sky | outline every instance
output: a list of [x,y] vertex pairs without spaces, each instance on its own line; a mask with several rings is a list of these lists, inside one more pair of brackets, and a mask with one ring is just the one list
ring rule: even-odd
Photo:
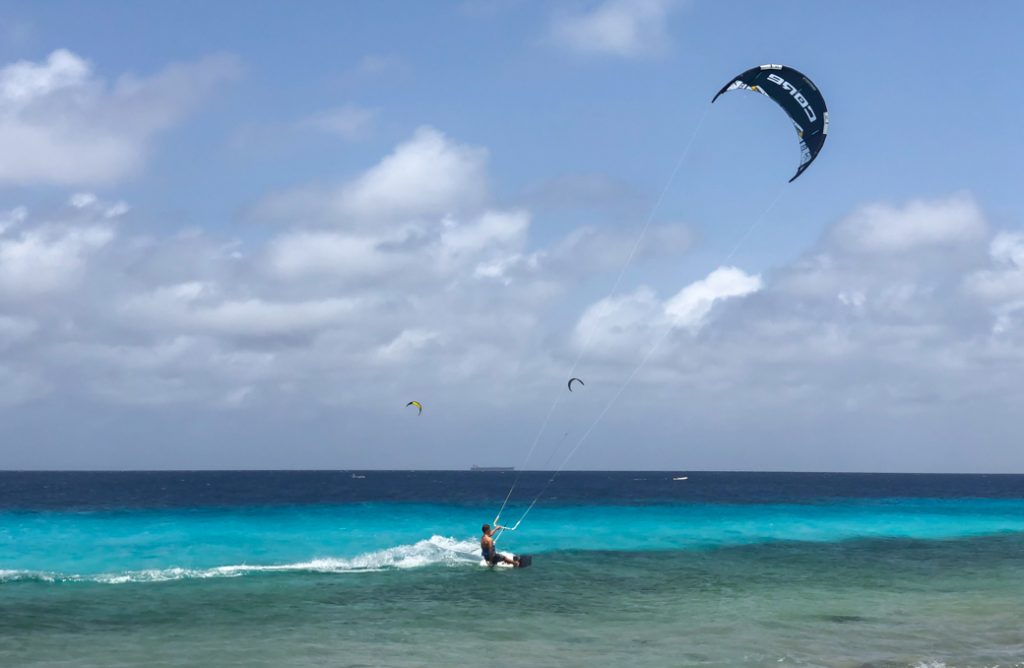
[[[262,469],[465,468],[472,464],[581,469],[1024,472],[1024,215],[1019,200],[1024,170],[1021,3],[710,2],[703,0],[462,1],[425,3],[351,2],[264,3],[0,2],[0,469]],[[791,122],[769,99],[741,90],[709,102],[732,76],[761,63],[785,63],[812,77],[828,101],[831,132],[818,160],[792,184],[800,152]],[[586,382],[567,393],[570,375]]]

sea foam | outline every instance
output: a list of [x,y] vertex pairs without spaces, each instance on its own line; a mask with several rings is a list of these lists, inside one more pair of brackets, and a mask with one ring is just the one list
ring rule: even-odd
[[323,573],[353,573],[411,569],[435,565],[456,566],[474,565],[479,562],[478,545],[475,541],[463,540],[437,535],[412,544],[402,545],[366,553],[350,558],[323,557],[295,563],[262,565],[254,564],[225,565],[207,568],[186,568],[174,567],[159,569],[148,569],[91,575],[57,573],[46,571],[14,570],[0,570],[0,583],[25,581],[46,582],[93,582],[107,584],[118,584],[173,581],[177,580],[239,577],[257,573],[294,572]]

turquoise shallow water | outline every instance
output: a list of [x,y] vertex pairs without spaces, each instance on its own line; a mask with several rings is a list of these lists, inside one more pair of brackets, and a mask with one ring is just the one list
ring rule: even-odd
[[[490,520],[495,508],[398,503],[362,503],[333,506],[308,506],[54,512],[0,511],[0,581],[21,579],[122,581],[227,576],[268,568],[338,572],[412,568],[436,564],[475,563],[480,523]],[[787,541],[826,542],[873,538],[946,539],[1024,532],[1024,500],[851,499],[815,504],[714,504],[578,505],[542,508],[531,513],[519,531],[502,536],[500,546],[517,552],[544,553],[572,550],[622,552],[701,550]],[[514,521],[524,509],[513,505],[504,514]]]
[[[957,497],[937,488],[935,497],[884,496],[811,498],[797,494],[743,502],[700,500],[572,497],[535,508],[517,532],[501,537],[502,548],[536,554],[532,569],[493,571],[480,567],[476,543],[480,523],[493,518],[495,499],[469,497],[454,503],[373,500],[338,503],[238,503],[226,496],[220,505],[116,500],[20,504],[0,510],[0,666],[442,666],[483,660],[497,666],[713,666],[967,667],[1024,666],[1024,497]],[[524,507],[520,503],[504,513],[514,521]]]

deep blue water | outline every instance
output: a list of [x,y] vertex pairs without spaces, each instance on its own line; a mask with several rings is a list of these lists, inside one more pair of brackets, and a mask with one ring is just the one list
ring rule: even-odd
[[[1024,475],[698,472],[560,472],[550,486],[551,472],[385,471],[243,471],[65,472],[0,472],[0,509],[79,510],[340,504],[364,502],[404,502],[475,506],[491,502],[500,504],[513,481],[517,481],[516,500],[529,500],[548,485],[543,501],[547,504],[586,503],[622,505],[683,502],[726,503],[811,503],[842,499],[909,498],[958,499],[969,498],[1024,499]],[[687,475],[688,481],[672,480]]]

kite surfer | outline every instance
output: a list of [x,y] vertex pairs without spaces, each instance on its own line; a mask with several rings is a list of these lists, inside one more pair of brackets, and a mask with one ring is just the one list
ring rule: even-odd
[[502,530],[507,528],[496,524],[493,529],[489,524],[483,524],[482,529],[483,535],[480,542],[482,557],[489,567],[493,567],[499,563],[511,564],[515,567],[519,567],[519,562],[518,557],[508,557],[498,552],[495,545],[493,536],[495,530]]

